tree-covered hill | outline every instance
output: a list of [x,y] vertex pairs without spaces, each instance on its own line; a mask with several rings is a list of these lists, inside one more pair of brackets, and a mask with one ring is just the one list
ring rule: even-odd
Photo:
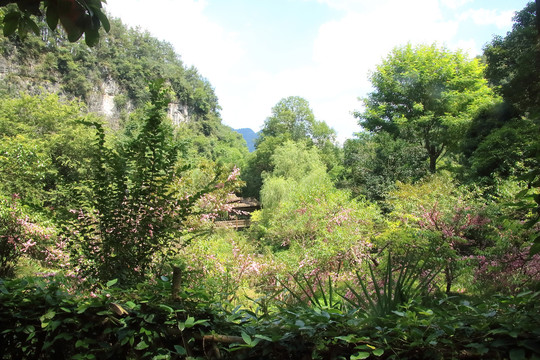
[[195,67],[187,67],[169,43],[154,38],[147,32],[140,29],[127,28],[119,19],[112,18],[110,32],[103,34],[99,43],[91,48],[82,42],[70,43],[63,29],[50,30],[43,21],[40,25],[40,37],[30,34],[22,41],[18,35],[0,38],[0,92],[4,95],[17,95],[21,91],[35,93],[46,91],[58,93],[68,98],[78,98],[85,102],[89,110],[105,115],[114,127],[120,127],[128,114],[149,100],[148,82],[159,77],[164,78],[173,90],[174,94],[172,101],[169,105],[169,116],[176,125],[184,124],[204,136],[216,136],[221,140],[231,141],[240,147],[242,143],[241,137],[221,124],[218,99],[209,81],[201,75]]

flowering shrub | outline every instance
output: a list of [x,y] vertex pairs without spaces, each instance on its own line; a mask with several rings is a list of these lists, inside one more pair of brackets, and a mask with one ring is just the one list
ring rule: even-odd
[[481,255],[474,257],[478,264],[475,274],[476,281],[484,287],[490,290],[505,293],[517,293],[531,287],[540,285],[540,254],[536,254],[531,257],[529,253],[530,247],[525,247],[521,248],[515,247],[510,247],[504,253],[497,255]]
[[52,228],[45,227],[31,220],[29,216],[21,209],[17,201],[17,196],[15,195],[10,199],[0,198],[0,277],[11,275],[13,270],[21,256],[41,257],[46,246],[54,232]]
[[262,293],[270,293],[275,290],[277,283],[276,278],[277,274],[284,274],[287,270],[284,265],[268,254],[262,254],[257,251],[256,247],[245,238],[242,233],[231,230],[221,229],[212,235],[195,239],[180,252],[178,259],[184,264],[186,277],[184,281],[187,287],[204,287],[221,301],[232,302],[241,299],[243,294],[247,293],[251,296]]
[[490,245],[490,239],[488,226],[492,221],[485,215],[481,206],[457,188],[450,178],[442,176],[435,176],[415,185],[399,183],[396,189],[389,194],[389,204],[393,210],[389,218],[397,223],[396,227],[391,226],[383,236],[379,237],[379,241],[398,249],[406,249],[412,247],[418,249],[425,248],[447,263],[443,270],[445,280],[446,292],[450,292],[452,286],[466,264],[464,258]]
[[172,181],[171,191],[175,194],[176,198],[185,200],[190,199],[195,199],[189,214],[184,221],[184,228],[194,231],[207,230],[213,227],[216,220],[226,220],[234,216],[238,216],[247,215],[242,211],[234,209],[234,201],[237,200],[236,194],[245,183],[239,179],[240,173],[240,169],[234,165],[232,170],[210,161],[199,161],[199,163],[197,167],[184,172]]

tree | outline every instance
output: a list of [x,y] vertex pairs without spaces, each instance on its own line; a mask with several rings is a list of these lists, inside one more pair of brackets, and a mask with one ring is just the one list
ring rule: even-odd
[[297,96],[291,96],[280,100],[272,109],[272,116],[266,119],[264,126],[255,144],[256,150],[249,161],[246,176],[247,187],[243,194],[258,197],[262,182],[262,172],[272,172],[273,168],[271,158],[276,148],[290,140],[296,142],[303,142],[309,147],[316,147],[325,163],[328,172],[339,163],[339,151],[335,143],[337,133],[324,122],[316,120],[307,100]]
[[91,172],[90,160],[95,149],[92,144],[92,137],[81,121],[97,121],[97,116],[87,113],[85,108],[78,102],[62,100],[55,94],[45,94],[33,96],[22,94],[16,98],[0,98],[0,176],[3,180],[0,186],[0,193],[9,196],[15,193],[19,194],[21,203],[32,206],[40,211],[53,208],[56,217],[63,217],[74,203],[77,194],[84,189]]
[[351,266],[359,254],[363,254],[367,249],[369,234],[373,229],[379,215],[377,208],[368,202],[358,200],[351,200],[349,192],[336,189],[326,172],[326,168],[315,148],[308,148],[305,144],[288,141],[283,145],[278,147],[271,158],[274,168],[272,172],[264,174],[264,183],[261,193],[263,209],[255,216],[257,220],[251,231],[259,237],[262,245],[267,245],[276,250],[289,249],[289,254],[283,254],[279,261],[296,263],[296,271],[323,271],[332,270],[337,271],[341,268]]
[[283,136],[294,141],[299,141],[308,139],[319,145],[328,141],[335,142],[335,131],[327,126],[324,122],[316,120],[307,100],[297,96],[291,96],[281,99],[272,109],[272,116],[266,119],[261,134],[257,140],[257,145],[261,143],[265,138]]
[[388,133],[373,134],[369,133],[360,133],[357,139],[348,139],[344,145],[344,170],[345,186],[351,188],[354,195],[362,195],[373,201],[380,201],[385,199],[386,195],[393,187],[397,181],[408,183],[418,181],[428,173],[425,153],[420,145],[408,142],[400,138],[395,139]]
[[[539,0],[534,3],[530,2],[524,9],[516,14],[512,31],[508,33],[505,38],[497,37],[484,49],[488,65],[486,74],[490,82],[495,85],[505,100],[517,109],[519,115],[528,119],[533,122],[535,128],[531,132],[534,140],[528,143],[523,155],[529,159],[528,173],[521,178],[528,183],[528,189],[523,192],[528,197],[532,199],[535,204],[527,207],[532,215],[527,223],[528,227],[537,229],[540,218],[540,144],[538,137],[540,126],[540,20],[538,16]],[[540,253],[540,236],[536,232],[531,254]]]
[[443,271],[445,278],[446,292],[449,293],[453,284],[465,267],[467,257],[490,245],[489,226],[490,221],[485,215],[477,194],[469,193],[457,187],[447,175],[436,174],[431,176],[416,184],[406,184],[398,183],[396,188],[388,196],[389,207],[393,210],[389,217],[392,225],[378,238],[380,247],[390,247],[395,253],[411,251],[413,249],[427,249],[429,253],[444,261]]
[[375,89],[364,101],[365,111],[355,113],[360,125],[365,129],[373,133],[388,132],[396,138],[401,138],[413,143],[421,144],[429,159],[429,168],[432,173],[436,172],[437,162],[446,151],[455,149],[474,114],[482,104],[493,100],[493,95],[483,76],[483,68],[478,59],[471,60],[461,51],[453,52],[435,45],[420,45],[415,47],[408,45],[394,49],[371,76],[371,81]]
[[540,63],[538,44],[539,32],[536,13],[537,5],[530,1],[524,9],[516,14],[512,30],[505,37],[497,36],[486,46],[484,53],[487,63],[486,76],[489,81],[505,99],[517,109],[522,116],[532,113],[538,116],[540,100],[540,74],[538,70]]
[[69,41],[74,42],[80,39],[83,33],[85,36],[85,41],[89,46],[93,46],[97,44],[99,40],[99,30],[102,26],[109,33],[110,25],[108,20],[102,9],[103,0],[0,0],[0,8],[12,4],[16,4],[17,6],[10,6],[3,19],[3,33],[5,37],[14,34],[16,30],[20,37],[25,37],[29,29],[37,35],[41,34],[38,26],[31,16],[41,17],[45,16],[48,25],[51,30],[56,30],[59,21],[67,33]]

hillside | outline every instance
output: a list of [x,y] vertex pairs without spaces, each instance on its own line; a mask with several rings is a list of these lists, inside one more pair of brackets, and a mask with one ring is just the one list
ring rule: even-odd
[[[125,123],[129,114],[144,105],[149,99],[148,83],[159,77],[164,78],[174,93],[168,108],[168,116],[176,126],[186,127],[203,137],[212,137],[236,147],[242,147],[242,138],[221,123],[218,100],[213,88],[209,81],[201,75],[195,67],[186,67],[172,45],[154,38],[147,32],[126,27],[119,19],[111,19],[111,32],[102,35],[102,39],[97,46],[90,48],[83,43],[69,43],[63,31],[52,31],[43,24],[40,38],[31,34],[23,42],[16,36],[0,37],[0,95],[17,96],[21,91],[31,94],[43,92],[52,92],[69,99],[81,99],[90,111],[106,117],[112,128],[118,129]],[[198,147],[203,151],[212,151],[213,147],[202,142]]]
[[247,144],[249,152],[251,152],[255,151],[255,142],[259,135],[259,133],[254,132],[252,129],[248,128],[243,128],[239,129],[234,129],[237,133],[241,134]]

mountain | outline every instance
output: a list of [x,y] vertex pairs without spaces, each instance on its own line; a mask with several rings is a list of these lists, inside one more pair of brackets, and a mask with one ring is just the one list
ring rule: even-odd
[[[86,104],[88,110],[103,117],[113,130],[120,130],[129,123],[132,114],[142,110],[150,97],[149,83],[158,78],[164,78],[169,89],[170,102],[168,106],[168,115],[177,132],[197,155],[215,160],[224,154],[235,153],[237,157],[229,156],[227,162],[243,165],[243,156],[248,154],[241,136],[221,121],[218,99],[210,82],[193,66],[186,66],[171,44],[152,37],[149,32],[127,27],[118,19],[110,17],[111,31],[100,36],[100,42],[91,49],[82,42],[70,43],[62,29],[55,31],[50,30],[44,20],[38,21],[40,36],[29,33],[23,42],[16,33],[8,37],[0,35],[0,100],[19,97],[21,93],[31,94],[52,93],[58,94],[61,98],[76,99]],[[239,151],[229,152],[230,147]]]
[[243,128],[239,129],[234,129],[234,132],[235,131],[242,135],[246,142],[249,150],[249,152],[253,152],[255,149],[255,142],[259,135],[259,132],[255,133],[252,129],[248,128]]

